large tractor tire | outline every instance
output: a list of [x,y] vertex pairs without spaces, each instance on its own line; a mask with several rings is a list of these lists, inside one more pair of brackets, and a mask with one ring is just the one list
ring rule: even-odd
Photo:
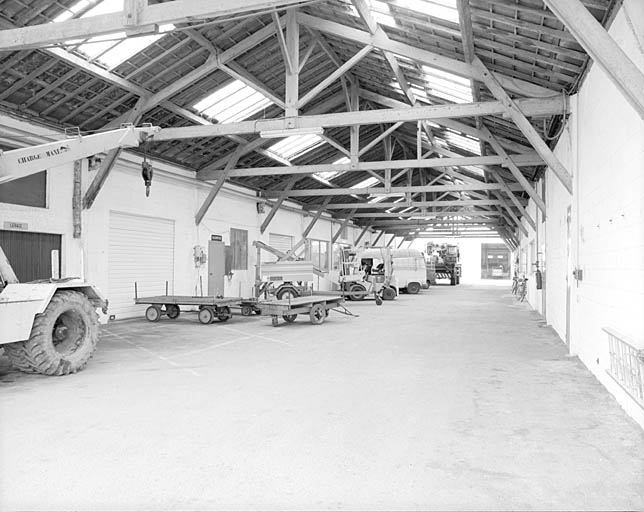
[[29,340],[4,345],[5,352],[14,366],[24,372],[60,376],[78,372],[85,367],[95,350],[99,334],[99,323],[95,308],[83,293],[68,290],[56,292],[44,312],[36,315]]

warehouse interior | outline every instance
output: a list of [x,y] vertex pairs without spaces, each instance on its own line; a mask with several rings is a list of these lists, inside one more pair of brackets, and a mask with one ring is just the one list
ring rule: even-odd
[[[644,509],[644,3],[639,0],[185,0],[0,0],[0,248],[0,350],[0,507],[4,510],[529,510]],[[20,372],[14,355],[28,354],[24,369],[39,364],[30,344],[43,322],[47,301],[77,293],[82,279],[101,323],[96,351],[80,372],[58,377]],[[417,251],[427,263],[438,246],[458,247],[459,267],[447,280],[422,280],[422,290],[399,283],[389,299],[373,279],[365,300],[344,294],[345,255],[357,251]],[[282,298],[267,292],[283,271],[315,270],[307,284],[312,297],[326,297],[320,314],[274,314]],[[145,296],[202,297],[230,302],[229,316],[203,321],[203,299],[175,309],[138,299]],[[261,270],[281,269],[266,279]]]

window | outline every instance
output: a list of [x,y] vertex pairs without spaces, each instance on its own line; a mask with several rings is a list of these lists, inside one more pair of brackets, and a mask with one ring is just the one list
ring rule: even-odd
[[292,135],[272,145],[267,150],[282,158],[289,159],[299,157],[319,146],[324,145],[324,140],[318,135],[311,134],[309,135]]
[[342,254],[343,250],[348,249],[350,246],[346,244],[334,243],[332,249],[332,270],[337,271],[341,271],[342,259]]
[[239,229],[231,228],[230,233],[230,243],[232,251],[232,270],[248,270],[248,231]]
[[325,241],[320,240],[308,239],[307,242],[306,259],[311,261],[315,267],[319,268],[322,272],[328,272],[329,268],[329,251],[328,249],[329,243]]
[[46,208],[47,171],[43,171],[38,173],[14,180],[0,185],[0,203],[7,203],[26,206],[42,208]]
[[263,109],[274,103],[259,92],[238,80],[235,80],[219,88],[205,98],[196,103],[193,107],[203,115],[215,120],[220,123],[238,122],[248,118]]

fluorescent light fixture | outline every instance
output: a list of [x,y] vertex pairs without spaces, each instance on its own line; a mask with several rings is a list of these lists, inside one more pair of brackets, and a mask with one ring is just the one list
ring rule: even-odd
[[274,130],[260,131],[260,138],[283,138],[298,135],[321,135],[324,133],[324,129],[321,127],[313,127],[311,128],[294,128],[290,129]]

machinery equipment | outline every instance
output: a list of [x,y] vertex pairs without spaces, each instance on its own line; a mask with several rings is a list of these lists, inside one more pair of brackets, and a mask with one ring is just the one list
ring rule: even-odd
[[[79,371],[85,366],[95,351],[99,333],[99,324],[96,309],[100,308],[107,314],[107,300],[95,286],[85,283],[80,278],[53,279],[20,284],[10,263],[0,247],[0,345],[16,368],[25,372],[52,375],[65,375]],[[86,136],[78,134],[65,140],[0,153],[0,184],[116,148],[135,147],[159,131],[159,127],[145,126],[138,128],[128,125],[119,129]]]
[[[260,241],[254,241],[253,245],[257,248],[257,255],[255,293],[256,298],[273,296],[278,300],[293,298],[312,293],[312,283],[315,275],[322,276],[322,272],[313,265],[311,261],[295,260],[289,259],[286,254]],[[278,261],[262,263],[261,252],[263,250],[278,257]]]
[[342,249],[342,265],[340,275],[340,288],[350,300],[362,300],[373,293],[378,304],[380,300],[394,300],[398,292],[397,285],[393,273],[392,257],[390,248],[362,248],[358,249]]
[[436,278],[449,279],[452,286],[460,283],[461,272],[460,255],[459,249],[457,245],[443,244],[436,244],[431,242],[426,245],[427,259],[427,281],[431,284],[436,284]]
[[427,288],[426,269],[426,260],[423,253],[414,249],[392,249],[391,253],[393,265],[393,273],[397,285],[400,291],[411,294],[418,294],[421,288]]

